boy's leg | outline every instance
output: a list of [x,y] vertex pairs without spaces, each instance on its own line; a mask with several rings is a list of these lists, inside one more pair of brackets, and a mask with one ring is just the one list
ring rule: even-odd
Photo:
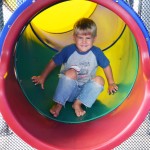
[[95,77],[95,78],[91,80],[86,83],[81,91],[81,92],[77,98],[73,105],[73,107],[75,110],[75,112],[78,117],[83,116],[86,112],[82,109],[81,105],[84,104],[85,106],[90,108],[94,103],[97,97],[100,93],[101,92],[103,91],[104,83],[104,79],[100,77]]
[[73,91],[77,86],[77,81],[75,80],[76,78],[75,70],[71,69],[67,71],[64,75],[62,73],[60,76],[58,84],[56,90],[55,94],[53,98],[53,100],[57,103],[50,109],[50,113],[52,113],[54,117],[57,117],[59,114],[63,106],[65,106],[66,101],[67,102]]

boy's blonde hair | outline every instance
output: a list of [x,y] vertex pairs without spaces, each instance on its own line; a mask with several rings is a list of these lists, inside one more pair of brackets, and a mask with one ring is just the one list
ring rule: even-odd
[[82,18],[76,22],[74,26],[74,31],[73,35],[75,35],[75,36],[79,34],[86,35],[92,35],[94,37],[98,36],[97,35],[97,27],[94,21],[88,18]]

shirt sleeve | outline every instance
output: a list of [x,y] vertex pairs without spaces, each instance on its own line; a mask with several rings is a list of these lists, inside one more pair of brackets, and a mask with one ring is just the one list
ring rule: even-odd
[[67,57],[67,51],[68,51],[66,47],[64,48],[59,52],[55,54],[57,55],[52,56],[54,57],[52,58],[56,65],[60,65],[64,63],[65,61],[66,63]]
[[75,51],[76,48],[74,44],[70,44],[72,45],[69,45],[63,48],[60,52],[56,53],[57,54],[52,57],[54,58],[52,58],[56,65],[63,65],[61,64],[66,63],[71,54]]
[[101,49],[98,48],[93,51],[96,57],[98,65],[99,66],[103,68],[105,68],[110,65],[110,61],[109,60],[105,55]]

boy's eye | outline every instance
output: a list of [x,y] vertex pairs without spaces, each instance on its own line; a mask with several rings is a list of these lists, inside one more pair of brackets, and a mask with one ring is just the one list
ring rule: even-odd
[[78,39],[84,39],[82,37],[78,37]]
[[[80,39],[84,39],[84,38],[79,36],[76,38]],[[89,40],[90,39],[92,38],[90,37],[86,37],[85,39]]]
[[86,39],[91,39],[91,37],[87,37]]

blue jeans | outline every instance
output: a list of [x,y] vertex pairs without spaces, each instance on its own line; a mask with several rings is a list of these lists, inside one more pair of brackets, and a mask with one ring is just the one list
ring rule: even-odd
[[62,74],[61,73],[59,80],[53,100],[57,103],[58,103],[64,106],[67,101],[69,102],[73,102],[77,99],[81,101],[82,104],[89,108],[93,105],[96,100],[97,96],[102,92],[104,87],[101,85],[92,80],[89,80],[88,82],[81,86],[78,86],[78,82],[77,81],[70,78]]

